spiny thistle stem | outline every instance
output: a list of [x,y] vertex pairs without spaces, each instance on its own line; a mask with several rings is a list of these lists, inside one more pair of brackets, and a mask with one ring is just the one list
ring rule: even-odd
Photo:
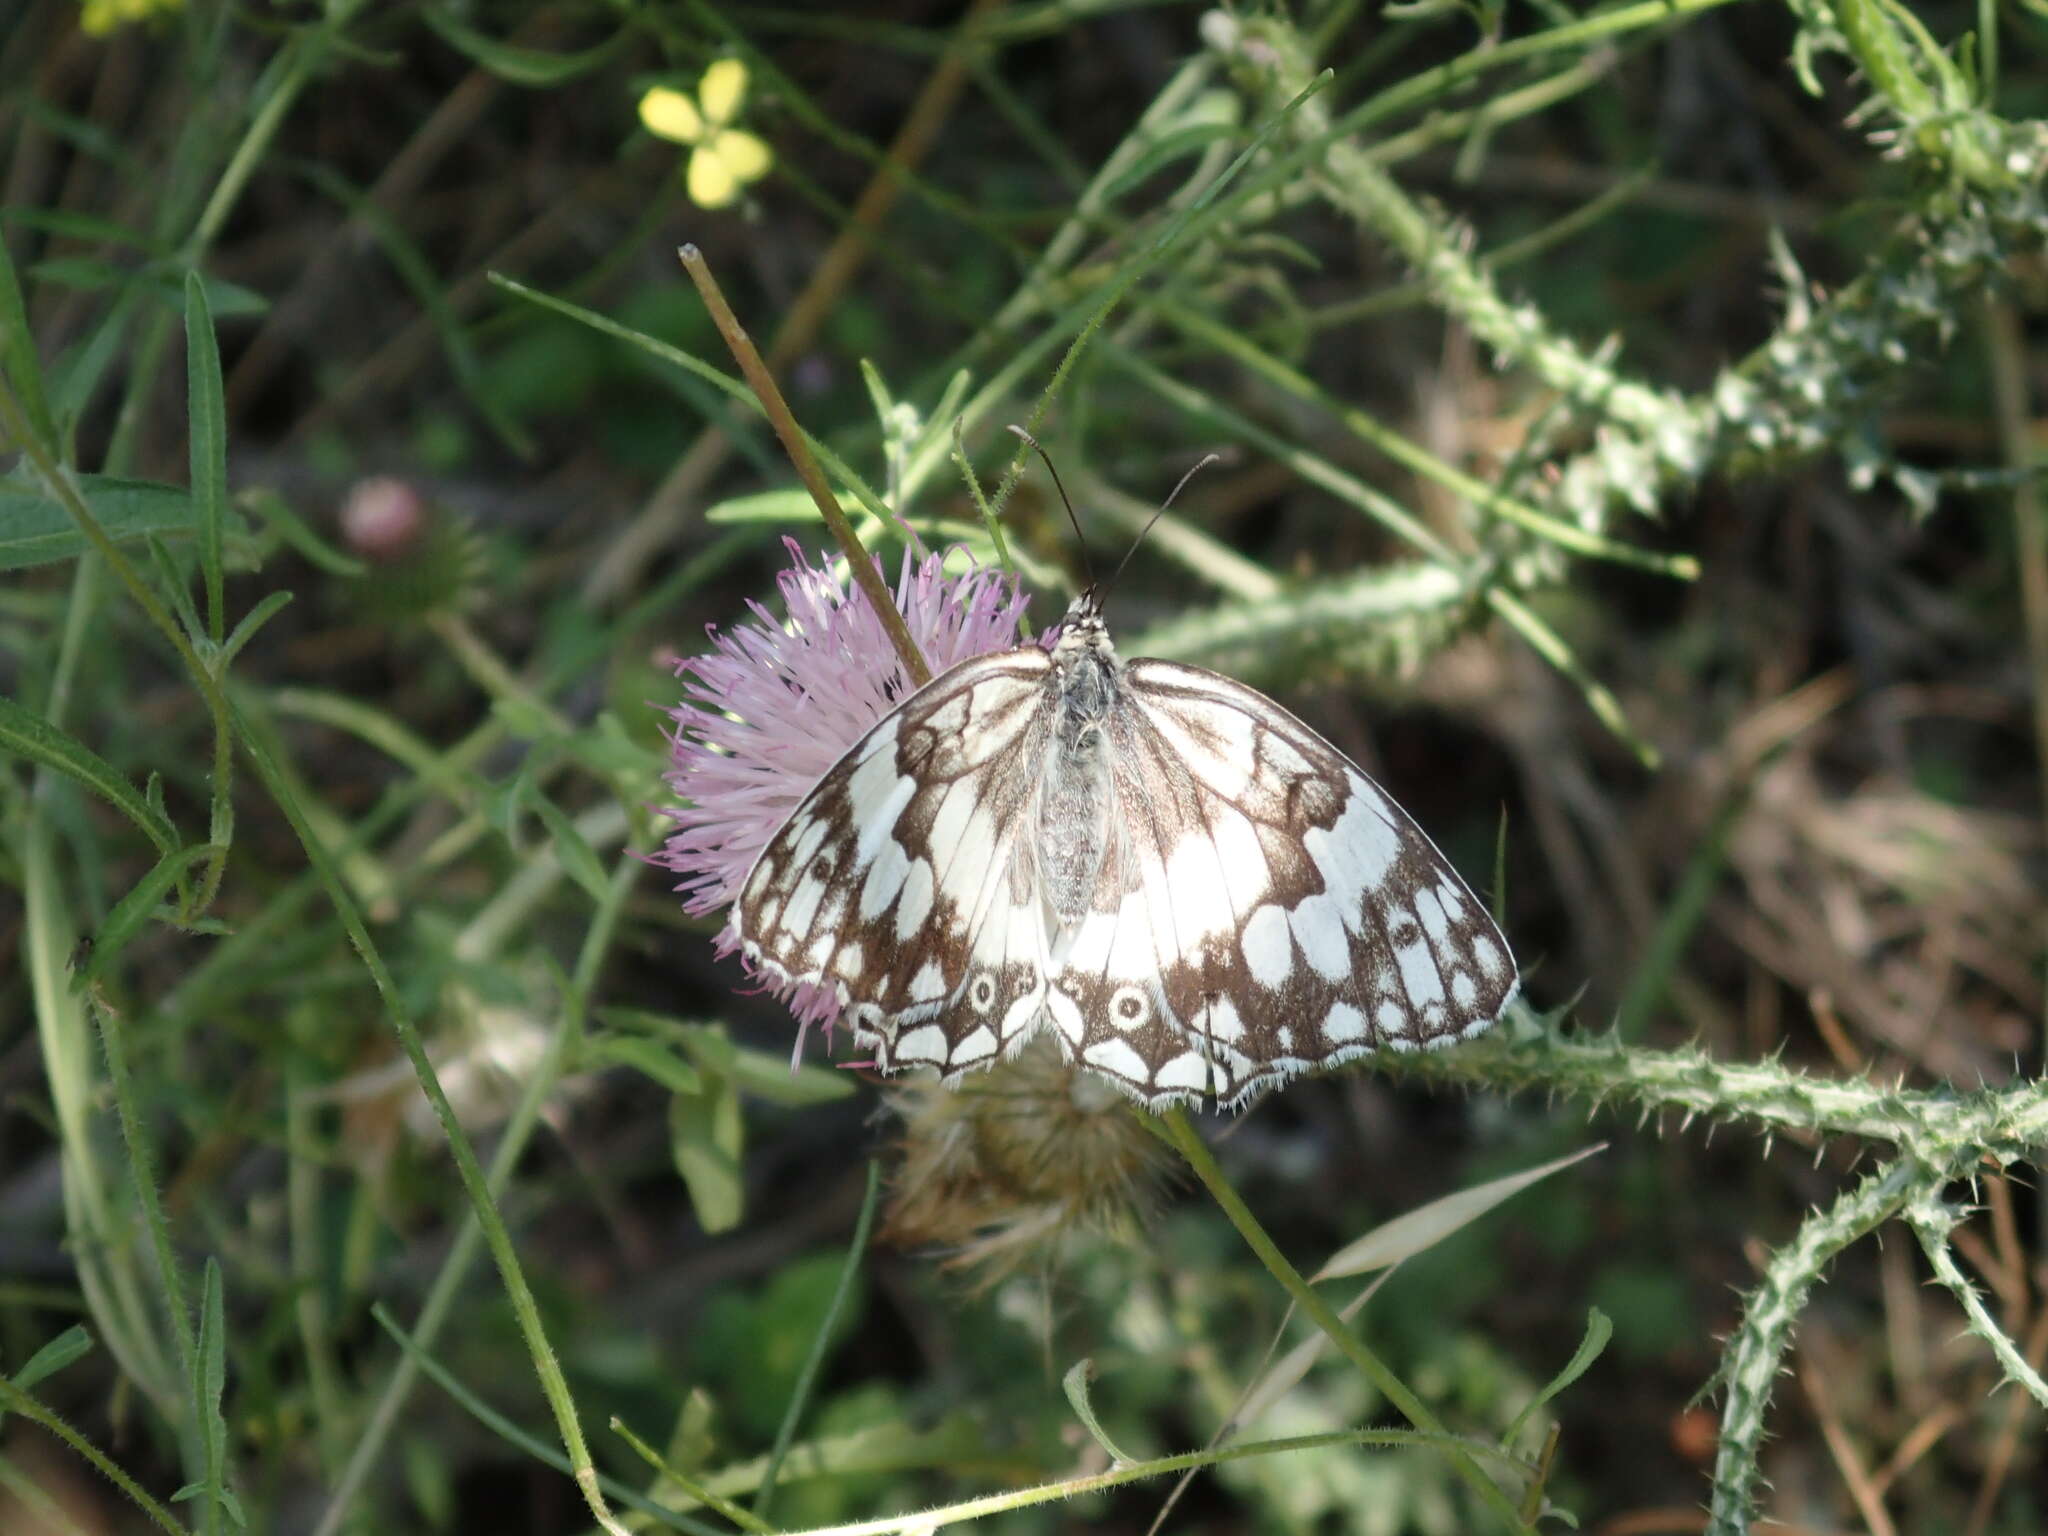
[[1727,1394],[1713,1472],[1713,1496],[1706,1536],[1748,1536],[1766,1408],[1795,1322],[1815,1281],[1837,1254],[1899,1211],[1913,1192],[1938,1176],[1910,1157],[1901,1157],[1863,1179],[1825,1212],[1810,1216],[1789,1241],[1773,1252],[1724,1353],[1720,1379]]
[[2026,1161],[2048,1148],[2048,1080],[2025,1080],[2011,1087],[1960,1094],[1948,1089],[1914,1090],[1857,1080],[1818,1078],[1774,1060],[1723,1063],[1692,1047],[1663,1051],[1627,1046],[1616,1036],[1567,1037],[1548,1028],[1512,1037],[1511,1028],[1448,1053],[1383,1053],[1376,1064],[1394,1074],[1510,1091],[1536,1089],[1578,1097],[1597,1107],[1611,1100],[1635,1104],[1647,1112],[1674,1111],[1716,1122],[1746,1122],[1765,1131],[1788,1130],[1884,1141],[1950,1177],[1964,1176],[1977,1159],[1988,1154],[2005,1161]]
[[1989,1314],[1978,1291],[1955,1262],[1947,1240],[1963,1213],[1941,1201],[1939,1183],[1917,1193],[1907,1213],[1937,1279],[1956,1297],[1968,1320],[1968,1330],[1985,1342],[1999,1362],[2008,1380],[2024,1387],[2042,1406],[2048,1406],[2048,1382]]

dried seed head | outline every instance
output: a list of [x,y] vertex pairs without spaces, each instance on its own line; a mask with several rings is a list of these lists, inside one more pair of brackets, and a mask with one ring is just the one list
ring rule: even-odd
[[947,1249],[946,1267],[974,1270],[978,1285],[993,1285],[1028,1262],[1052,1260],[1067,1237],[1081,1235],[1127,1236],[1154,1203],[1171,1163],[1162,1145],[1147,1131],[1122,1095],[1097,1076],[1066,1061],[1055,1043],[1040,1035],[1012,1058],[949,1089],[922,1077],[890,1085],[886,1098],[904,1120],[901,1162],[892,1180],[882,1236],[898,1246]]

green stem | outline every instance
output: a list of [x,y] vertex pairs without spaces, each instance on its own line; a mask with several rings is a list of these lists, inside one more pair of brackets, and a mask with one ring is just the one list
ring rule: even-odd
[[[1286,1259],[1221,1172],[1210,1151],[1181,1109],[1173,1108],[1155,1119],[1162,1135],[1180,1154],[1261,1262],[1327,1337],[1420,1432],[1449,1438],[1434,1414],[1366,1345]],[[1453,1468],[1483,1502],[1502,1516],[1509,1529],[1524,1533],[1532,1530],[1496,1484],[1482,1472],[1475,1460],[1461,1449],[1449,1451]]]
[[569,1459],[573,1475],[596,1522],[613,1536],[629,1536],[605,1502],[562,1369],[547,1338],[537,1306],[472,1145],[447,1098],[421,1036],[330,855],[314,833],[285,778],[253,732],[240,720],[242,740],[260,779],[292,827],[375,986],[402,1051],[409,1060],[448,1143],[458,1176],[493,1257]]
[[[161,1202],[154,1159],[136,1109],[134,1086],[128,1067],[120,1019],[109,1011],[96,984],[86,990],[86,1007],[98,1028],[120,1125],[129,1156],[131,1178],[149,1236],[184,1379],[194,1380],[195,1334],[180,1270],[171,1242],[169,1223]],[[194,1402],[195,1416],[204,1412],[204,1405]]]
[[188,1536],[185,1528],[160,1504],[155,1501],[116,1464],[72,1426],[3,1376],[0,1376],[0,1406],[37,1424],[70,1446],[129,1498],[159,1527],[175,1536]]
[[[27,422],[14,392],[0,382],[0,433],[13,438],[36,472],[46,495],[64,509],[87,541],[154,626],[167,638],[205,702],[214,728],[216,781],[222,780],[232,764],[227,701],[211,659],[203,658],[178,622],[86,504],[68,468],[51,457],[45,445],[28,435]],[[229,849],[224,841],[209,859],[198,885],[206,901],[217,888]],[[215,826],[220,827],[221,806],[217,799]]]
[[880,1185],[880,1164],[872,1159],[868,1168],[866,1190],[849,1251],[830,1302],[794,1388],[774,1442],[752,1512],[762,1523],[767,1521],[781,1468],[831,1341],[832,1333],[847,1301],[869,1241]]
[[[560,1022],[501,1134],[487,1181],[492,1196],[504,1187],[538,1122],[541,1108],[560,1080],[564,1066],[581,1037],[589,993],[610,944],[626,897],[642,870],[641,862],[629,852],[620,859],[603,905],[594,914],[571,981]],[[312,1536],[335,1536],[379,1456],[420,1373],[419,1355],[402,1353],[384,1386]],[[484,1232],[479,1212],[465,1222],[428,1291],[410,1336],[422,1352],[430,1347],[453,1306]]]

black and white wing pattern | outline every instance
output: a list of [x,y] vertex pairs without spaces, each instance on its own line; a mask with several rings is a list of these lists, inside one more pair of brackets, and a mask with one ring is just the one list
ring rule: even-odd
[[1336,748],[1256,690],[1199,668],[1158,660],[1118,660],[1092,590],[1076,601],[1051,652],[1032,644],[963,662],[918,690],[870,729],[812,789],[762,853],[734,905],[733,924],[749,963],[776,980],[829,987],[883,1070],[926,1065],[952,1078],[1049,1029],[1069,1056],[1149,1106],[1211,1098],[1238,1105],[1285,1078],[1377,1050],[1448,1044],[1486,1029],[1514,997],[1519,979],[1506,942],[1481,903],[1415,824]]
[[1053,945],[1048,1015],[1071,1053],[1147,1104],[1210,1095],[1236,1105],[1291,1075],[1337,1064],[1377,1049],[1440,1046],[1478,1034],[1498,1019],[1519,986],[1509,948],[1486,909],[1413,821],[1336,748],[1274,702],[1242,684],[1196,667],[1140,658],[1125,666],[1111,725],[1114,789],[1113,839],[1082,922]]
[[873,1046],[882,1070],[932,1064],[951,1074],[988,1062],[1036,1029],[1043,1006],[1046,957],[1028,826],[1039,775],[1026,768],[1046,752],[1050,657],[1035,645],[963,661],[913,694],[868,731],[815,786],[773,837],[744,882],[732,919],[746,958],[773,979],[832,988],[859,1041]]

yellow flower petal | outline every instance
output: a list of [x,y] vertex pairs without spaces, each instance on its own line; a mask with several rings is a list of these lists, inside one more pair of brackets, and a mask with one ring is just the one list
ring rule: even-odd
[[740,184],[751,182],[766,174],[773,164],[772,151],[766,143],[752,133],[736,129],[725,129],[715,133],[707,146]]
[[748,83],[748,72],[744,62],[736,58],[723,58],[712,63],[706,70],[699,84],[698,95],[706,118],[713,126],[728,123],[736,116]]
[[722,158],[708,146],[701,146],[692,153],[689,161],[686,183],[689,196],[698,206],[708,209],[722,208],[730,204],[737,195],[740,183]]
[[638,110],[643,125],[655,135],[678,143],[697,144],[706,136],[706,126],[696,104],[687,95],[666,87],[656,87],[647,91],[640,100]]

